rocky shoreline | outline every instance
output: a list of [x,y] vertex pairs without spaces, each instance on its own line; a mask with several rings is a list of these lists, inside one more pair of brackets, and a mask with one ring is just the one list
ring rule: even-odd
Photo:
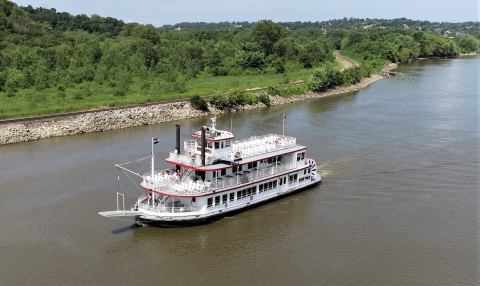
[[[104,131],[152,124],[203,116],[210,114],[217,114],[225,112],[217,109],[211,108],[209,112],[204,112],[194,109],[188,100],[179,102],[158,104],[87,113],[62,117],[58,117],[47,119],[39,119],[15,123],[8,123],[0,125],[0,145],[10,144],[30,141],[52,137]],[[370,77],[362,80],[359,84],[344,87],[340,87],[321,93],[310,93],[289,97],[271,96],[271,105],[277,105],[290,103],[315,98],[325,97],[355,91],[365,87],[378,80],[385,77],[380,74],[375,74]],[[266,107],[263,103],[244,106],[238,110],[246,110]],[[397,64],[390,64],[384,69],[389,71],[397,67]]]

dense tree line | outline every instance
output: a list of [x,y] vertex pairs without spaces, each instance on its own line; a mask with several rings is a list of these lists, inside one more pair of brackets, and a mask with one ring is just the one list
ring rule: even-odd
[[[478,49],[478,38],[468,35],[455,40],[435,33],[393,28],[399,25],[398,20],[382,20],[382,28],[357,29],[361,19],[347,19],[329,21],[328,30],[322,27],[328,23],[288,23],[284,25],[267,20],[254,23],[224,23],[209,25],[183,24],[184,29],[178,29],[174,26],[157,27],[132,23],[125,23],[117,19],[82,15],[75,16],[50,9],[21,7],[7,0],[0,0],[0,91],[12,98],[20,90],[33,88],[37,90],[56,88],[59,97],[65,97],[66,89],[87,83],[103,87],[115,96],[125,96],[134,82],[143,90],[160,94],[185,92],[189,81],[203,74],[214,77],[265,74],[286,74],[293,69],[310,69],[316,78],[337,75],[331,70],[313,72],[317,68],[330,65],[334,60],[333,49],[340,49],[358,56],[363,62],[361,70],[344,72],[342,83],[352,83],[372,73],[387,61],[407,61],[419,57],[442,56],[454,56],[461,52],[470,52]],[[74,94],[74,98],[79,100],[91,93],[88,87],[80,93]],[[478,22],[468,26],[478,27]]]
[[[480,35],[480,22],[476,22],[470,21],[458,23],[444,22],[434,22],[408,19],[404,18],[392,19],[374,19],[346,18],[338,19],[324,21],[310,22],[281,22],[280,24],[291,30],[306,29],[308,28],[321,29],[325,31],[336,30],[350,30],[354,29],[361,30],[390,29],[394,29],[418,31],[429,32],[440,34],[449,33],[453,35],[457,33],[463,34]],[[183,28],[192,29],[201,27],[211,29],[221,29],[239,27],[249,28],[253,27],[256,23],[248,22],[230,22],[210,23],[199,22],[195,23],[179,23],[175,25],[168,25],[163,27],[169,29]]]

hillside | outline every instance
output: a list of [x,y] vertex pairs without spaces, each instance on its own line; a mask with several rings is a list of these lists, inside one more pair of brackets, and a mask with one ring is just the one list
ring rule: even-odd
[[[478,50],[478,38],[463,33],[478,35],[479,23],[433,23],[403,19],[381,20],[343,19],[317,23],[275,23],[267,20],[254,23],[183,24],[160,27],[130,23],[107,17],[79,15],[75,16],[50,9],[20,7],[10,1],[0,0],[0,118],[17,117],[157,101],[195,96],[219,95],[259,86],[271,86],[308,78],[311,84],[282,92],[289,94],[303,92],[316,86],[321,78],[336,76],[335,85],[349,84],[378,70],[387,62],[406,62],[421,57],[449,57]],[[338,75],[340,65],[335,61],[334,50],[339,50],[361,62],[361,67]],[[247,100],[259,100],[254,95]]]

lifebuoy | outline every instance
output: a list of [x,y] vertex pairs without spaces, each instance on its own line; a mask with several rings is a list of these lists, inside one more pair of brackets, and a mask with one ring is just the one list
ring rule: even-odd
[[241,156],[240,152],[236,152],[235,157],[236,158],[240,158]]

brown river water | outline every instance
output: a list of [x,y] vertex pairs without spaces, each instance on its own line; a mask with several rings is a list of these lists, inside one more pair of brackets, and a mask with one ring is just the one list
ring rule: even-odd
[[[280,134],[282,113],[287,113],[286,134],[298,137],[299,143],[309,146],[308,156],[317,160],[324,181],[322,185],[206,225],[180,228],[135,227],[132,222],[111,220],[98,216],[97,211],[114,210],[117,172],[112,164],[141,157],[149,153],[151,136],[159,136],[162,143],[155,145],[158,160],[174,147],[175,122],[108,132],[57,138],[0,147],[0,285],[478,285],[479,275],[479,109],[479,58],[423,61],[399,67],[402,76],[380,81],[356,93],[219,116],[218,127],[229,128],[233,116],[233,131],[239,137],[275,132]],[[183,139],[207,121],[207,117],[181,121]],[[131,195],[137,194],[132,185],[125,184],[121,190]]]

